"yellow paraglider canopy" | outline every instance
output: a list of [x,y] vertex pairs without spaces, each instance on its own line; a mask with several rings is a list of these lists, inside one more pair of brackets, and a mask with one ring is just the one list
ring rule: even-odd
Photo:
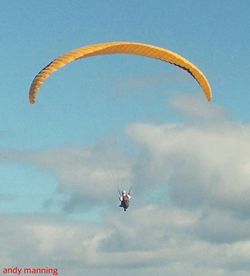
[[197,81],[204,92],[208,100],[212,100],[212,94],[210,85],[206,77],[196,66],[186,59],[176,53],[166,49],[151,45],[141,43],[131,42],[112,42],[108,43],[105,43],[87,46],[73,50],[62,55],[57,58],[50,63],[39,72],[34,79],[31,85],[29,93],[29,99],[31,104],[35,103],[37,93],[45,81],[51,74],[69,63],[79,59],[98,55],[117,54],[129,54],[138,55],[161,60],[175,65],[187,71]]

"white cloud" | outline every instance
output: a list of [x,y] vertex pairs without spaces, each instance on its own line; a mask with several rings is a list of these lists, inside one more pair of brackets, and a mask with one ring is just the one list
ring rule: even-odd
[[[181,97],[170,101],[184,117],[182,123],[158,125],[137,123],[128,127],[125,131],[137,148],[136,154],[125,155],[118,147],[113,147],[112,142],[83,148],[53,149],[29,152],[8,151],[3,154],[11,162],[26,162],[55,175],[58,180],[58,192],[69,193],[70,199],[63,208],[74,210],[75,206],[108,206],[101,213],[101,220],[97,223],[70,219],[66,217],[37,216],[1,216],[0,257],[2,264],[34,264],[58,266],[62,275],[109,275],[113,273],[123,273],[130,276],[139,275],[147,276],[152,275],[229,275],[236,276],[247,275],[250,270],[250,219],[249,215],[250,181],[250,127],[233,121],[220,106],[205,103],[204,99],[185,98]],[[132,204],[126,213],[118,208],[115,201],[117,186],[132,182],[135,190]]]
[[169,104],[174,110],[185,118],[185,121],[190,121],[194,124],[200,123],[205,124],[211,124],[215,125],[219,123],[222,123],[231,119],[230,114],[225,111],[222,106],[211,103],[207,103],[204,99],[204,95],[199,94],[195,95],[180,95],[173,97],[169,98]]
[[[248,198],[250,197],[250,175],[249,171],[250,157],[250,128],[235,122],[225,121],[219,123],[218,121],[214,124],[210,123],[198,124],[192,124],[188,123],[160,125],[138,124],[134,124],[127,129],[127,133],[139,144],[143,145],[147,158],[144,162],[145,174],[150,173],[152,179],[155,178],[158,183],[162,182],[168,187],[173,201],[180,206],[192,207],[205,205],[212,207],[226,208],[234,211],[248,213],[250,205]],[[207,117],[203,115],[203,120]]]
[[5,153],[8,157],[8,162],[19,162],[28,164],[39,168],[55,176],[58,181],[58,192],[63,193],[68,195],[68,199],[64,204],[65,211],[71,211],[77,208],[84,208],[108,203],[117,194],[117,189],[125,185],[129,187],[132,176],[131,170],[133,161],[123,155],[120,150],[105,142],[106,143],[93,146],[78,148],[64,148],[25,152],[15,151],[6,151]]
[[[249,270],[250,248],[250,241],[237,241],[221,243],[211,242],[199,236],[195,229],[203,219],[202,212],[194,212],[174,208],[168,211],[154,205],[130,211],[125,217],[113,212],[106,213],[101,224],[95,223],[82,222],[56,217],[31,216],[1,217],[2,225],[0,243],[4,251],[0,251],[4,261],[8,255],[8,261],[1,263],[2,267],[10,263],[21,266],[28,262],[30,266],[57,266],[62,275],[66,275],[64,271],[71,271],[71,275],[76,275],[81,271],[87,270],[90,275],[98,275],[97,270],[107,271],[101,275],[108,275],[116,271],[121,271],[130,275],[150,275],[150,273],[159,271],[160,275],[186,275],[187,269],[192,276],[202,272],[205,276],[212,272],[216,275],[240,275],[241,271],[245,272]],[[234,226],[238,221],[231,216],[230,221]],[[249,233],[249,222],[239,227],[247,227]]]

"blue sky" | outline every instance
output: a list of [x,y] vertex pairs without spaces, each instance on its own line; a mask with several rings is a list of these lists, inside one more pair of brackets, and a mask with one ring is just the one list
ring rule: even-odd
[[[247,91],[249,87],[248,76],[249,66],[245,59],[249,54],[249,38],[248,31],[249,21],[247,1],[237,1],[210,3],[203,1],[187,1],[185,5],[180,1],[127,1],[77,1],[43,2],[38,5],[29,1],[11,1],[3,5],[1,13],[2,47],[6,51],[2,64],[2,77],[1,90],[5,92],[2,97],[2,114],[1,118],[2,132],[6,133],[1,141],[4,147],[33,148],[70,143],[81,143],[87,131],[88,140],[101,135],[110,128],[110,124],[120,127],[116,122],[109,123],[109,118],[118,110],[112,110],[114,99],[110,99],[109,93],[117,93],[118,82],[135,76],[139,78],[162,74],[179,74],[178,70],[157,62],[133,57],[103,57],[72,64],[54,76],[43,89],[39,106],[31,107],[27,104],[27,91],[34,75],[53,58],[69,50],[86,45],[107,41],[138,41],[165,47],[183,55],[199,66],[209,78],[214,92],[214,101],[221,103],[239,120],[245,122],[249,120],[248,108],[249,98]],[[142,91],[137,99],[128,98],[127,106],[124,100],[120,103],[124,108],[119,116],[123,124],[133,119],[131,109],[134,116],[142,117],[157,114],[160,104],[156,102],[155,106],[150,108],[144,101],[152,101],[148,97],[142,98]],[[188,91],[199,88],[182,71],[181,73],[186,79],[184,84],[161,82],[157,87],[160,92],[167,91],[169,86],[177,90],[184,89]],[[166,110],[159,110],[158,117],[173,116]],[[135,114],[134,109],[139,110],[137,104],[149,108],[145,110]],[[87,119],[91,116],[99,128],[92,129],[93,122]],[[133,100],[134,107],[129,109]],[[63,92],[55,92],[64,88]],[[158,101],[163,102],[159,96]],[[147,89],[153,90],[152,86]]]
[[[44,225],[51,225],[50,216],[56,216],[57,228],[65,222],[63,227],[68,228],[68,219],[72,217],[74,228],[85,219],[91,222],[103,220],[103,229],[109,229],[110,225],[106,211],[116,207],[115,194],[118,185],[134,185],[139,198],[134,203],[135,209],[130,218],[134,222],[139,215],[147,213],[147,204],[153,203],[149,213],[162,220],[157,214],[159,206],[165,206],[162,216],[170,216],[171,211],[161,198],[161,192],[166,192],[176,215],[174,221],[179,225],[177,220],[184,215],[178,208],[186,208],[191,221],[198,211],[190,211],[194,206],[189,202],[204,193],[208,179],[217,179],[218,191],[224,187],[223,181],[227,179],[226,169],[232,166],[236,170],[237,165],[226,161],[226,150],[221,152],[221,156],[210,157],[224,147],[212,147],[210,154],[192,148],[190,167],[200,160],[204,166],[213,160],[219,167],[209,175],[199,175],[190,186],[196,196],[181,191],[181,182],[185,180],[187,171],[176,173],[179,164],[185,164],[190,148],[183,141],[183,156],[173,142],[173,149],[163,141],[169,137],[176,141],[195,140],[202,136],[206,142],[212,141],[216,144],[227,145],[232,150],[235,161],[241,153],[245,156],[241,167],[245,174],[239,182],[247,189],[249,161],[245,153],[234,151],[234,147],[250,146],[247,142],[250,117],[250,85],[249,80],[250,32],[249,1],[223,0],[218,1],[178,0],[148,0],[64,1],[11,1],[2,1],[0,10],[1,50],[0,153],[0,211],[2,215],[18,221],[29,220],[32,225],[37,223],[32,215],[41,214]],[[75,62],[63,68],[48,79],[38,95],[37,103],[31,107],[28,101],[29,86],[37,73],[54,58],[75,48],[108,41],[133,41],[156,45],[177,52],[198,66],[209,79],[213,93],[213,102],[207,103],[198,84],[184,71],[172,65],[141,57],[117,55],[91,58]],[[217,223],[222,211],[245,214],[246,205],[241,205],[242,198],[233,199],[230,193],[224,197],[219,193],[207,197],[203,195],[204,201],[200,206],[218,206],[218,216],[210,219]],[[170,275],[182,275],[174,265],[167,270]],[[107,263],[103,263],[108,275],[112,266],[106,254]],[[176,164],[171,166],[167,160],[174,153]],[[98,275],[96,271],[91,269],[91,263],[85,262],[91,274]],[[119,209],[111,212],[119,223]],[[201,237],[204,225],[197,218]],[[165,165],[171,167],[172,173],[166,174]],[[217,271],[204,270],[209,275],[216,275]],[[238,181],[239,173],[229,176]],[[80,265],[72,275],[79,275]],[[160,269],[149,273],[165,273]],[[65,271],[70,271],[69,267],[62,265]],[[86,231],[86,241],[91,235]],[[114,222],[113,229],[120,228]],[[130,237],[121,236],[128,242]],[[102,192],[107,200],[101,199]],[[160,145],[155,144],[156,136]],[[167,181],[170,185],[161,186]],[[171,181],[177,185],[171,187]],[[120,267],[118,262],[114,267]],[[139,271],[146,276],[145,271]],[[158,184],[152,185],[153,180]]]

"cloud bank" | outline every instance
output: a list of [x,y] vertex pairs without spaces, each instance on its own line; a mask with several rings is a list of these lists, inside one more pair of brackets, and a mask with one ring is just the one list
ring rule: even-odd
[[[177,97],[170,100],[172,107],[182,115],[182,122],[173,124],[169,123],[161,125],[136,123],[127,127],[126,134],[137,151],[124,153],[120,148],[107,141],[94,146],[81,148],[53,149],[29,152],[7,151],[3,155],[9,155],[9,162],[20,162],[37,167],[55,176],[58,182],[58,193],[66,193],[68,197],[63,204],[64,213],[60,215],[1,215],[2,225],[0,243],[2,249],[0,257],[3,264],[42,264],[58,266],[62,275],[110,275],[110,273],[124,273],[132,275],[247,275],[250,270],[250,219],[249,215],[250,181],[250,127],[234,121],[220,106],[205,103],[203,98],[195,97]],[[119,204],[114,199],[117,187],[125,184],[133,184],[134,196],[131,207],[125,215],[117,206]],[[100,221],[96,223],[69,218],[68,213],[98,207],[102,208]]]

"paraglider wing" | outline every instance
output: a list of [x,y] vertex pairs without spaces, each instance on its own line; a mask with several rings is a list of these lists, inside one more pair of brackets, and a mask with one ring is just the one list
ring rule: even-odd
[[138,55],[161,60],[175,65],[185,70],[192,75],[194,79],[198,82],[205,94],[208,100],[211,100],[212,96],[211,88],[209,83],[207,79],[203,73],[193,64],[189,61],[176,53],[163,48],[158,47],[141,43],[129,42],[112,42],[106,43],[93,45],[80,48],[73,50],[57,58],[50,63],[39,72],[34,79],[31,85],[29,93],[29,99],[31,104],[35,103],[37,93],[43,84],[46,80],[51,74],[69,63],[79,59],[98,55],[117,54],[129,54]]

